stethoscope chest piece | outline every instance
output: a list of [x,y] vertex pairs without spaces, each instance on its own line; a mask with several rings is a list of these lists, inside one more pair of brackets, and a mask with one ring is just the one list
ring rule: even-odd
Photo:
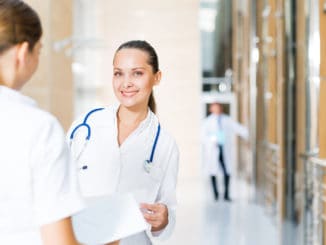
[[148,160],[145,160],[144,163],[144,168],[147,173],[151,173],[150,172],[152,168],[152,162]]

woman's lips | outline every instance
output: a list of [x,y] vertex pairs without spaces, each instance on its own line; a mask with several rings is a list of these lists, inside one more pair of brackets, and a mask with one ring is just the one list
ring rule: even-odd
[[121,91],[121,94],[125,97],[131,97],[135,95],[138,91]]

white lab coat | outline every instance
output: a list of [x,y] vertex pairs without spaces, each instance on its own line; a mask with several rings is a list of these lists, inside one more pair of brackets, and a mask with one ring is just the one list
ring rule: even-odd
[[[169,237],[173,229],[175,222],[176,196],[176,185],[178,170],[178,161],[179,155],[178,148],[173,138],[162,128],[157,144],[153,162],[153,167],[149,173],[144,170],[144,160],[149,159],[155,136],[157,131],[158,121],[157,117],[149,110],[147,117],[131,135],[125,140],[121,146],[118,145],[117,119],[116,114],[119,106],[115,105],[93,113],[89,117],[87,121],[91,128],[91,137],[89,142],[77,161],[81,190],[84,196],[97,196],[115,193],[132,193],[139,203],[151,203],[158,202],[167,205],[169,212],[169,224],[163,231],[153,234],[149,231],[138,234],[121,240],[120,245],[141,245],[152,244],[150,238],[156,237],[163,239]],[[85,128],[76,131],[71,147],[74,156],[77,157],[83,144],[86,133]],[[73,129],[84,120],[84,115],[74,122],[67,135],[69,138]],[[87,165],[87,169],[83,171],[80,167]]]
[[208,117],[203,120],[202,133],[202,157],[204,173],[208,175],[217,175],[219,172],[220,164],[218,159],[219,151],[217,144],[217,133],[219,129],[218,117],[221,117],[220,122],[224,132],[225,136],[225,140],[223,148],[223,153],[226,170],[229,176],[234,168],[234,153],[235,135],[238,135],[243,138],[247,140],[248,138],[248,132],[247,128],[238,123],[226,114],[222,114],[218,116],[211,113]]
[[0,152],[0,244],[15,245],[41,245],[40,226],[65,218],[82,209],[83,205],[78,190],[75,170],[70,158],[69,150],[64,140],[64,133],[56,119],[48,113],[38,109],[34,101],[18,92],[0,85]]

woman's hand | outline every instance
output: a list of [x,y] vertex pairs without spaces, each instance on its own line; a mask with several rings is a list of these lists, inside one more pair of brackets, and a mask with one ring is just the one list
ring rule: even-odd
[[162,230],[166,227],[169,221],[168,220],[168,210],[166,205],[159,203],[152,204],[142,203],[140,206],[144,217],[145,219],[152,227],[151,231],[153,232]]
[[115,242],[104,244],[107,245],[119,245],[119,241],[115,241]]
[[72,226],[70,217],[68,217],[61,220],[48,224],[41,226],[40,230],[42,239],[44,245],[59,245],[57,244],[64,245],[82,245],[77,242],[77,241],[74,234]]

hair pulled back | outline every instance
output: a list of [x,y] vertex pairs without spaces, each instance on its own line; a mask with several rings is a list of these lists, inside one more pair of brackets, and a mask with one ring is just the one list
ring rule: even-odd
[[[157,54],[154,48],[147,42],[143,40],[132,40],[121,44],[118,48],[116,52],[117,52],[123,49],[137,49],[142,51],[148,54],[148,63],[152,68],[154,74],[158,72],[159,70],[159,63]],[[151,110],[155,113],[156,113],[156,104],[154,96],[153,91],[152,91],[149,98],[148,105]]]
[[15,45],[24,42],[28,42],[29,46],[29,51],[32,51],[35,45],[40,39],[42,35],[42,28],[39,16],[29,5],[20,0],[0,0],[0,55],[5,51]]

